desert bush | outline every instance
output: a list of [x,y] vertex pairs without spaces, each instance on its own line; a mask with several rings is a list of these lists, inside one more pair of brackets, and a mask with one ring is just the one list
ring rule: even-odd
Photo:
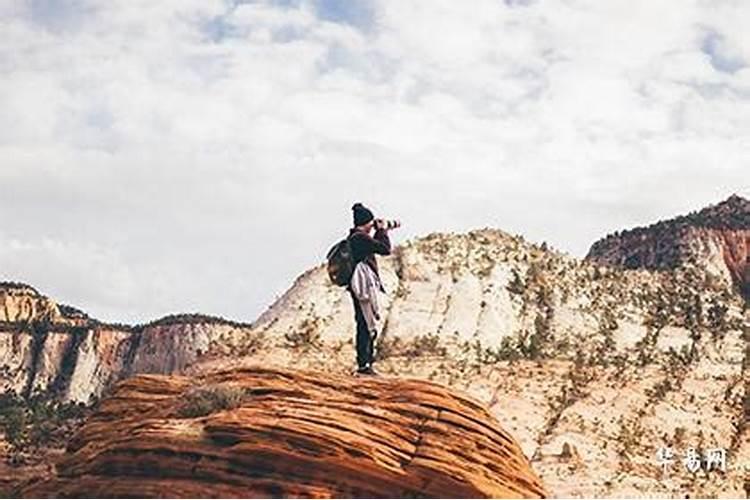
[[639,417],[628,419],[621,415],[618,421],[619,427],[619,431],[617,437],[617,443],[618,447],[617,451],[621,461],[621,466],[625,463],[629,462],[637,453],[641,439],[645,433]]
[[18,396],[14,393],[7,393],[0,396],[0,426],[10,447],[10,453],[6,458],[9,462],[16,463],[20,454],[42,447],[62,446],[88,413],[89,408],[83,404],[73,403],[63,403],[46,394],[38,394],[25,399]]
[[666,363],[666,367],[669,373],[674,373],[680,371],[685,367],[691,364],[693,360],[695,351],[685,344],[678,350],[672,347],[668,348]]
[[377,360],[383,360],[388,358],[402,355],[403,351],[403,342],[400,337],[394,337],[389,335],[378,340],[376,344],[376,348],[375,355]]
[[669,378],[665,378],[657,383],[651,388],[647,388],[645,392],[651,401],[656,402],[662,401],[668,392],[669,392],[675,388]]
[[446,353],[446,348],[441,345],[439,334],[433,333],[428,333],[428,334],[416,336],[407,346],[404,355],[409,358],[429,355],[440,356],[444,356]]
[[630,361],[627,354],[623,353],[618,353],[613,356],[610,365],[614,367],[614,371],[612,375],[615,379],[620,379],[625,373],[625,372],[630,365]]
[[481,363],[490,364],[505,361],[514,361],[522,358],[523,354],[518,339],[509,337],[504,337],[501,341],[500,346],[494,349],[490,348],[486,348],[478,353],[478,359]]
[[305,318],[299,328],[290,332],[285,333],[284,338],[288,348],[301,348],[305,350],[312,348],[316,348],[320,347],[322,342],[320,330],[318,327],[318,321]]
[[636,366],[643,367],[655,361],[655,351],[656,345],[661,328],[656,328],[648,327],[646,335],[635,344],[636,358]]
[[615,353],[616,349],[616,343],[614,337],[614,333],[618,327],[618,323],[611,309],[605,309],[602,314],[599,320],[599,325],[598,332],[600,337],[599,341],[595,344],[595,353],[593,361],[597,364],[604,364],[611,360]]
[[14,395],[6,394],[0,397],[0,427],[3,431],[7,442],[13,447],[20,445],[24,440],[26,433],[27,416],[22,400]]
[[232,356],[250,356],[260,351],[265,345],[266,339],[266,335],[264,331],[243,334],[237,339],[223,337],[216,341],[212,342],[209,348],[209,354],[223,354],[227,348]]
[[543,315],[539,314],[535,319],[533,331],[524,330],[520,335],[517,344],[517,349],[523,358],[533,360],[540,359],[546,356],[545,351],[552,339],[549,323]]
[[583,398],[586,394],[584,390],[585,386],[594,380],[596,373],[590,358],[588,358],[582,349],[577,350],[572,369],[567,373],[572,395],[577,399]]
[[336,354],[340,354],[347,345],[351,345],[353,340],[349,339],[340,339],[332,344],[331,347],[332,352]]
[[551,398],[548,403],[550,417],[548,418],[544,433],[547,434],[551,433],[561,418],[564,411],[575,403],[588,395],[585,388],[595,377],[595,372],[590,367],[586,357],[581,350],[577,351],[574,364],[568,372],[564,384],[561,386],[560,393]]
[[240,406],[249,394],[249,391],[245,388],[230,384],[217,384],[196,387],[191,389],[184,395],[184,399],[177,412],[179,416],[184,417],[192,418],[204,416],[219,411],[237,408]]
[[526,286],[516,269],[511,269],[513,277],[506,286],[506,288],[510,293],[519,295],[523,295],[526,288]]
[[680,427],[675,428],[674,433],[672,440],[674,445],[681,448],[686,444],[687,431],[685,427],[680,426]]
[[712,338],[715,341],[724,337],[730,326],[727,318],[728,308],[726,305],[713,301],[712,302],[707,311],[707,325],[711,332]]
[[409,341],[405,341],[398,337],[389,337],[381,340],[377,346],[377,358],[381,360],[391,357],[402,356],[408,358],[413,358],[425,356],[445,356],[447,352],[446,347],[442,345],[440,337],[437,333],[429,333],[422,335],[418,335]]

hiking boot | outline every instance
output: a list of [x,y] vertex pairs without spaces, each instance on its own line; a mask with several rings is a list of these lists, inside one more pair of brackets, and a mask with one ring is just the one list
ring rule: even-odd
[[374,376],[379,374],[369,365],[365,367],[358,368],[357,373],[363,375],[369,375]]

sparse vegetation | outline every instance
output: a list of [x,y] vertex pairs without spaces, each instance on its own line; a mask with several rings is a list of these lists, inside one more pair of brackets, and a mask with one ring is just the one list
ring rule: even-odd
[[586,357],[583,352],[579,350],[576,354],[574,362],[567,374],[558,394],[549,400],[549,417],[543,431],[543,435],[551,433],[560,420],[564,411],[578,401],[587,396],[586,386],[593,381],[596,375],[595,368],[589,364]]
[[445,347],[441,345],[440,338],[436,333],[430,333],[425,335],[419,335],[413,339],[405,351],[404,355],[409,358],[428,355],[443,356],[447,353]]
[[523,295],[526,287],[524,282],[515,268],[512,268],[511,271],[513,277],[508,284],[506,288],[510,293],[519,295]]
[[61,314],[65,317],[69,319],[88,320],[89,316],[83,311],[79,309],[69,305],[63,304],[58,304],[58,308]]
[[615,368],[614,372],[612,373],[612,377],[617,380],[621,379],[630,365],[629,359],[627,354],[623,353],[618,353],[613,356],[611,360],[610,365]]
[[640,442],[644,432],[641,422],[640,416],[631,419],[627,419],[622,415],[618,420],[619,431],[617,437],[617,451],[620,458],[620,466],[624,469],[628,471],[631,458],[637,455]]
[[209,347],[209,355],[249,356],[261,350],[265,344],[266,335],[264,331],[251,331],[245,330],[239,335],[232,335],[233,332],[222,333],[217,340],[213,341]]
[[35,288],[27,284],[19,282],[9,281],[0,281],[0,290],[7,291],[11,291],[25,293],[29,293],[36,296],[43,297]]
[[320,348],[322,344],[321,334],[319,326],[319,321],[316,319],[305,318],[297,329],[284,333],[284,339],[287,346],[294,349],[299,348],[306,350],[313,348]]
[[678,448],[683,448],[686,443],[686,438],[687,432],[685,427],[680,426],[680,427],[675,428],[674,434],[672,440],[673,445]]
[[654,362],[656,358],[655,350],[661,328],[656,328],[649,326],[645,335],[635,344],[636,364],[639,367],[644,367]]
[[446,348],[442,343],[439,335],[435,333],[427,333],[429,334],[419,335],[408,341],[404,341],[399,337],[389,337],[381,341],[378,345],[377,354],[377,358],[381,360],[392,357],[405,357],[409,359],[426,356],[445,356],[447,352]]
[[230,384],[217,384],[213,385],[202,386],[191,389],[184,395],[182,404],[179,408],[177,412],[180,417],[194,418],[208,415],[215,412],[239,407],[251,393],[245,388]]
[[528,359],[539,359],[547,356],[552,346],[553,336],[553,329],[554,305],[552,288],[545,275],[545,270],[551,263],[534,260],[528,266],[525,279],[523,282],[514,270],[514,276],[508,286],[509,290],[518,295],[521,301],[520,315],[526,315],[530,310],[535,312],[534,321],[532,330],[525,329],[520,332],[518,339],[501,347],[502,355],[512,355],[514,350],[518,352],[521,357]]
[[614,339],[614,333],[618,327],[618,323],[611,309],[607,308],[603,312],[599,320],[598,338],[595,345],[594,352],[594,359],[592,360],[595,364],[602,365],[611,361],[615,354],[616,350],[616,343]]
[[13,393],[0,394],[0,426],[11,449],[7,459],[10,464],[16,464],[23,463],[34,450],[43,447],[63,446],[74,430],[88,413],[88,408],[82,404],[60,402],[46,395],[34,395],[26,400]]
[[168,315],[145,324],[136,326],[135,329],[141,329],[149,327],[162,326],[167,326],[175,324],[221,324],[241,328],[251,327],[251,324],[232,321],[222,317],[209,315],[198,313],[182,313],[176,314]]
[[731,326],[729,323],[728,314],[729,309],[725,303],[720,303],[714,298],[708,308],[706,314],[707,327],[711,333],[712,340],[716,341],[722,339]]
[[483,364],[490,364],[505,361],[514,361],[524,357],[524,353],[518,340],[511,337],[504,337],[501,341],[499,347],[495,349],[489,348],[481,349],[481,345],[477,339],[476,344],[477,360]]
[[655,402],[662,401],[667,393],[675,389],[673,382],[668,376],[660,381],[651,388],[646,389],[645,393],[649,398],[650,401]]
[[331,348],[332,352],[337,355],[340,354],[347,345],[352,345],[353,342],[351,338],[347,339],[340,339],[333,343],[332,342]]

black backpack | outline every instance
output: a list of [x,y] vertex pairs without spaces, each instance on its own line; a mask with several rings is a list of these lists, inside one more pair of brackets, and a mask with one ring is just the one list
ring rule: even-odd
[[340,286],[349,286],[354,270],[354,262],[350,242],[347,238],[335,244],[329,251],[326,256],[327,262],[327,269],[329,277],[334,284]]

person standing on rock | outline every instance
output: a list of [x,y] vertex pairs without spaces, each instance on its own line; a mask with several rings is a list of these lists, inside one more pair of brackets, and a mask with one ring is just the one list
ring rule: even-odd
[[[379,319],[377,292],[384,292],[375,255],[389,255],[391,251],[391,243],[387,232],[399,226],[398,222],[375,219],[373,213],[359,202],[353,205],[353,226],[348,236],[354,268],[354,273],[347,289],[351,295],[354,307],[356,330],[357,372],[361,374],[375,374],[373,368],[374,344],[377,333],[375,321]],[[376,233],[370,235],[374,227]]]

